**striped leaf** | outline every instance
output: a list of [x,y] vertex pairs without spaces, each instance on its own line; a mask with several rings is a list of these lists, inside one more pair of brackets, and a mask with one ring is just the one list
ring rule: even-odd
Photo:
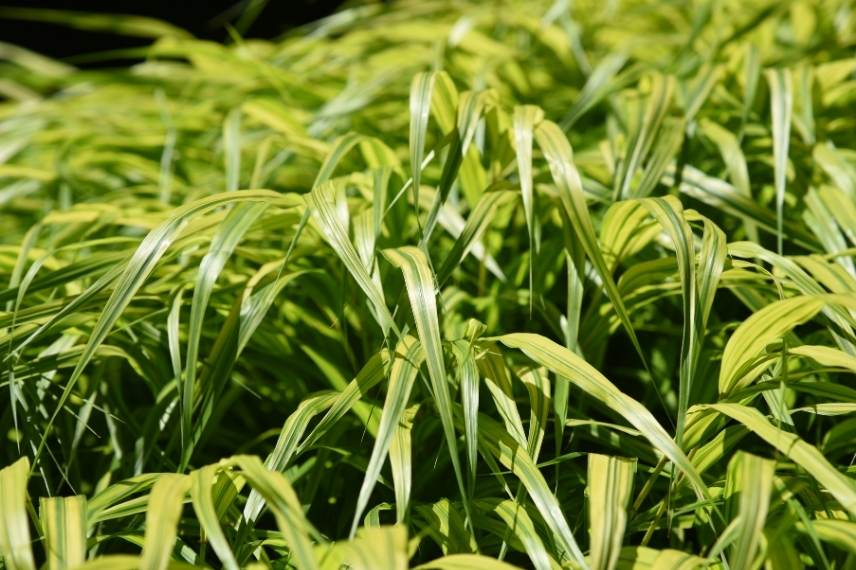
[[627,547],[622,550],[620,559],[617,568],[624,570],[645,570],[649,569],[680,570],[691,570],[703,567],[708,563],[705,559],[691,554],[672,549],[657,550],[646,547]]
[[30,464],[27,458],[23,457],[11,465],[0,470],[0,553],[7,568],[11,570],[28,570],[36,568],[31,547],[29,522],[26,508],[27,496],[27,485]]
[[550,557],[537,531],[535,524],[525,509],[514,501],[510,500],[505,500],[491,505],[485,505],[486,508],[492,508],[493,512],[504,522],[509,531],[513,533],[522,544],[528,555],[533,566],[537,570],[550,570],[559,564]]
[[666,199],[650,198],[640,202],[659,223],[665,231],[674,246],[681,283],[683,307],[683,329],[681,345],[681,360],[679,374],[677,432],[676,437],[678,445],[682,445],[686,412],[689,406],[689,396],[692,389],[694,374],[701,342],[698,331],[702,329],[700,319],[694,253],[694,236],[682,213],[680,205]]
[[590,215],[587,208],[579,174],[573,163],[572,151],[567,139],[555,124],[544,120],[536,131],[536,138],[549,165],[554,181],[559,189],[560,197],[565,211],[572,224],[575,233],[584,251],[596,269],[618,316],[637,352],[644,362],[644,355],[623,302],[599,246]]
[[190,493],[194,510],[208,541],[224,568],[231,570],[240,568],[228,543],[221,527],[217,510],[212,494],[219,466],[215,464],[201,468],[190,475],[191,481]]
[[[751,200],[752,196],[747,163],[738,138],[730,131],[720,125],[709,120],[701,120],[700,126],[704,135],[716,144],[724,162],[731,182],[737,191],[747,198]],[[748,237],[754,241],[758,241],[757,229],[751,219],[745,218],[744,221]]]
[[[240,202],[278,202],[280,197],[277,193],[263,190],[257,190],[237,193],[226,193],[213,195],[182,207],[174,211],[169,218],[149,233],[136,250],[123,269],[82,353],[58,401],[48,424],[53,424],[80,377],[97,350],[143,283],[153,270],[168,248],[191,219],[217,207]],[[41,454],[46,442],[47,430],[38,447],[37,455]]]
[[435,74],[431,72],[424,72],[416,75],[411,82],[410,93],[410,129],[409,144],[414,208],[419,204],[418,197],[421,186],[421,180],[425,147],[425,142],[435,80]]
[[229,257],[245,234],[267,207],[265,203],[240,204],[231,210],[213,237],[208,252],[202,260],[193,293],[187,339],[186,363],[184,368],[185,374],[181,386],[181,410],[183,445],[187,448],[190,436],[193,407],[195,402],[195,388],[198,354],[205,310],[208,306],[215,282],[222,271]]
[[188,476],[175,474],[165,474],[160,476],[154,485],[150,494],[146,511],[145,537],[141,556],[140,567],[146,570],[163,570],[168,567],[175,545],[177,533],[177,527],[185,497],[191,486],[191,480]]
[[309,537],[310,527],[304,515],[302,506],[289,482],[282,474],[266,470],[258,458],[250,456],[236,456],[231,459],[241,469],[243,474],[252,486],[260,493],[272,510],[279,528],[291,552],[294,561],[299,567],[313,570],[318,567]]
[[560,547],[571,560],[583,568],[587,567],[583,555],[555,496],[550,490],[545,479],[527,452],[525,446],[517,442],[502,429],[498,423],[486,417],[480,417],[480,426],[479,437],[483,456],[489,453],[504,467],[512,471],[520,480],[542,517],[547,523]]
[[633,130],[629,137],[624,157],[615,178],[615,195],[617,199],[629,197],[632,180],[638,168],[643,162],[647,156],[670,104],[675,82],[673,76],[653,75],[651,82],[651,92],[643,115],[638,118]]
[[806,524],[796,525],[804,534],[816,534],[819,539],[834,544],[845,551],[851,553],[856,551],[856,523],[849,521],[833,519],[820,519],[810,522],[810,530]]
[[816,480],[852,515],[856,514],[856,486],[853,481],[836,470],[817,448],[809,444],[797,436],[777,428],[756,409],[738,404],[723,403],[699,406],[699,409],[712,409],[739,422],[797,464]]
[[452,405],[447,376],[435,296],[436,284],[428,259],[423,251],[414,247],[407,246],[401,248],[384,250],[383,253],[387,260],[402,271],[418,335],[423,348],[429,375],[432,395],[440,418],[458,486],[466,508],[468,504],[458,450],[457,439],[452,414]]
[[367,270],[361,260],[354,246],[348,237],[347,226],[342,223],[341,215],[336,211],[335,200],[336,186],[332,183],[325,182],[318,185],[307,197],[307,206],[311,208],[313,216],[325,239],[334,250],[368,299],[374,311],[374,315],[384,333],[395,326],[383,296],[383,292]]
[[786,189],[786,180],[791,120],[793,101],[791,82],[791,73],[789,69],[777,68],[766,71],[766,78],[770,88],[774,161],[774,169],[776,200],[777,238],[777,250],[780,255],[783,251],[783,236],[784,200]]
[[44,534],[48,568],[62,570],[79,567],[86,559],[87,546],[86,499],[83,495],[70,497],[41,498],[40,503],[40,517]]
[[[378,479],[382,467],[404,415],[418,370],[426,355],[422,345],[409,336],[403,339],[396,348],[395,354],[389,374],[389,383],[374,446],[371,454],[357,501],[356,509],[351,527],[351,539],[355,536],[359,522],[366,507],[373,489]],[[406,510],[406,498],[401,497],[405,502],[400,508]]]
[[619,559],[625,530],[627,523],[627,509],[629,504],[637,461],[596,454],[588,454],[588,487],[590,538],[590,559],[591,567],[597,569],[614,569]]
[[725,491],[726,500],[736,504],[731,508],[736,514],[736,537],[729,556],[729,564],[736,568],[754,568],[758,556],[767,516],[772,488],[775,465],[773,461],[765,459],[740,451],[730,462]]
[[538,107],[528,105],[515,107],[513,118],[515,147],[522,199],[529,239],[529,245],[531,252],[529,258],[529,274],[530,304],[531,306],[532,282],[532,276],[534,257],[537,253],[535,207],[535,197],[533,187],[532,162],[533,132],[538,123],[543,119],[543,111]]
[[724,350],[719,380],[719,390],[721,394],[729,394],[738,388],[749,384],[760,375],[770,362],[755,363],[756,359],[767,345],[779,339],[796,326],[813,318],[825,304],[823,297],[800,296],[775,302],[753,314],[737,328],[730,338]]
[[396,525],[361,529],[355,538],[333,544],[320,555],[322,562],[320,566],[321,570],[337,570],[344,567],[354,570],[406,570],[408,566],[407,532],[405,527]]
[[519,349],[538,364],[545,367],[555,373],[567,378],[584,392],[592,396],[623,417],[640,432],[654,447],[673,462],[687,477],[697,494],[701,497],[708,495],[706,487],[695,469],[685,455],[666,432],[647,408],[621,391],[587,362],[561,345],[539,335],[527,333],[515,333],[499,337],[500,342],[510,347]]
[[496,559],[475,554],[452,554],[431,561],[427,563],[412,567],[412,570],[515,570],[516,567]]
[[412,406],[403,413],[401,419],[395,429],[389,448],[389,455],[393,478],[393,482],[396,500],[396,524],[404,523],[408,510],[413,479],[411,435],[414,417],[418,410],[418,405]]

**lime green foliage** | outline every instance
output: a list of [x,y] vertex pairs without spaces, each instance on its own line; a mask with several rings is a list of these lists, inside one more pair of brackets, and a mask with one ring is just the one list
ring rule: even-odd
[[156,20],[0,9],[2,17],[43,20],[153,39],[134,66],[84,70],[0,43],[0,466],[0,551],[5,569],[247,567],[391,570],[410,568],[852,568],[856,563],[856,334],[856,8],[850,0],[735,1],[526,0],[501,2],[427,1],[356,5],[274,42],[235,39],[228,47],[202,41]]

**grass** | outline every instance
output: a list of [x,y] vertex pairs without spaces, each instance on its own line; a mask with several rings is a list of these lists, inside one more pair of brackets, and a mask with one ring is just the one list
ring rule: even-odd
[[227,46],[200,41],[167,25],[147,20],[2,9],[1,17],[58,20],[90,30],[108,29],[153,39],[137,65],[84,70],[0,43],[0,402],[0,553],[8,569],[237,567],[386,569],[415,568],[855,568],[856,550],[856,268],[856,6],[847,0],[640,2],[428,2],[356,5],[274,42],[236,38]]

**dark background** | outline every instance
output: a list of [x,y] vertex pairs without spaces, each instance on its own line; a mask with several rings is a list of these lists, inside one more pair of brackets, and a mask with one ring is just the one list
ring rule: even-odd
[[[0,0],[0,41],[19,45],[46,55],[85,67],[97,67],[114,65],[134,58],[117,54],[106,59],[79,57],[84,54],[120,50],[148,45],[152,41],[145,38],[131,38],[115,34],[78,30],[58,24],[16,20],[1,16],[3,7],[42,8],[118,14],[133,14],[157,18],[187,30],[197,37],[223,42],[229,40],[228,25],[237,26],[241,13],[252,3],[260,0],[10,0]],[[263,7],[259,14],[241,35],[252,38],[274,38],[291,29],[331,14],[342,4],[344,0],[261,0]]]

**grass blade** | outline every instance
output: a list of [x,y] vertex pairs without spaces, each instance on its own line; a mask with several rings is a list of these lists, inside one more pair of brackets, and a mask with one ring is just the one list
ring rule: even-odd
[[699,406],[701,410],[711,409],[738,421],[779,451],[799,465],[822,485],[852,515],[856,515],[856,487],[850,479],[838,472],[818,450],[795,435],[784,431],[771,424],[758,410],[738,404],[723,403]]
[[590,560],[593,569],[613,569],[618,562],[627,521],[627,513],[637,461],[589,453],[588,470],[589,489],[588,489],[591,544]]
[[207,538],[221,563],[225,569],[232,570],[240,568],[223,532],[212,496],[212,491],[219,466],[215,464],[204,467],[190,474],[191,482],[190,492],[193,507]]
[[590,215],[587,208],[579,174],[573,163],[573,156],[571,148],[565,136],[554,123],[545,120],[536,131],[536,138],[550,167],[554,180],[560,191],[560,197],[565,211],[573,226],[574,231],[587,256],[595,267],[602,281],[608,297],[613,304],[616,312],[641,359],[645,362],[645,358],[623,302],[599,246]]
[[413,567],[413,570],[515,570],[516,567],[504,562],[491,558],[474,554],[454,554],[442,557],[421,565]]
[[419,201],[418,197],[421,186],[422,167],[425,149],[425,143],[435,79],[435,74],[431,72],[423,72],[416,75],[412,81],[410,91],[410,159],[412,178],[412,186],[414,207],[418,207]]
[[457,441],[452,413],[452,404],[449,390],[436,303],[434,274],[423,251],[409,246],[393,250],[388,249],[383,252],[388,261],[402,271],[418,335],[424,351],[430,380],[432,395],[441,420],[446,441],[461,495],[464,499],[465,509],[469,510],[463,475],[460,464]]
[[308,535],[310,528],[303,513],[303,509],[293,489],[287,480],[282,474],[266,470],[258,458],[250,456],[236,456],[231,459],[241,468],[243,474],[250,483],[261,495],[269,505],[275,516],[278,526],[290,549],[296,565],[307,570],[315,570],[318,566]]
[[532,275],[535,255],[537,255],[535,207],[535,197],[533,189],[532,162],[533,132],[536,126],[543,118],[543,111],[537,107],[528,105],[514,108],[514,135],[521,192],[529,239],[530,254],[529,259],[529,274],[530,312],[532,300]]
[[336,569],[346,567],[353,570],[406,570],[408,566],[408,555],[407,532],[405,527],[397,525],[372,528],[362,528],[355,538],[334,544],[324,553],[322,569]]
[[780,255],[783,251],[783,214],[790,133],[791,118],[793,103],[791,80],[791,72],[787,69],[777,68],[766,71],[766,77],[770,88],[771,98],[771,104],[776,202],[777,236],[777,250]]
[[796,326],[813,318],[825,304],[823,297],[807,296],[801,296],[775,302],[755,313],[740,325],[729,340],[723,353],[722,365],[719,378],[719,393],[726,395],[741,387],[750,384],[771,363],[767,362],[752,366],[755,360],[766,346],[782,337]]
[[203,319],[216,281],[235,248],[252,225],[266,209],[267,204],[263,203],[240,204],[231,210],[213,238],[208,252],[202,260],[193,292],[187,338],[186,364],[184,368],[185,374],[181,387],[183,447],[188,447],[188,441],[190,437],[193,406],[195,402],[195,386],[199,344],[202,333]]
[[[165,221],[149,233],[131,257],[118,279],[113,291],[96,324],[80,358],[65,387],[48,424],[52,425],[65,404],[82,373],[109,332],[165,252],[190,219],[216,207],[226,205],[233,202],[253,202],[276,201],[280,196],[273,192],[261,190],[238,193],[216,194],[179,208]],[[35,455],[39,457],[46,442],[47,432],[46,430]]]
[[42,498],[40,516],[45,537],[45,548],[48,566],[52,570],[63,570],[80,566],[86,559],[87,546],[86,537],[87,533],[86,514],[86,498],[82,496]]
[[559,502],[549,488],[543,476],[527,452],[525,446],[518,443],[496,422],[486,417],[481,417],[479,434],[483,456],[488,452],[498,460],[501,465],[510,470],[519,478],[539,512],[550,528],[559,546],[572,561],[583,568],[587,568],[583,555],[563,514]]
[[29,475],[29,460],[25,457],[18,460],[13,464],[0,470],[0,552],[7,568],[11,570],[30,570],[35,568],[30,542],[30,531],[26,507],[27,495],[27,483]]
[[[351,528],[350,538],[355,537],[358,525],[380,473],[381,468],[406,409],[412,388],[421,363],[425,357],[422,345],[411,337],[405,337],[398,345],[389,375],[390,380],[376,438],[357,500],[357,505]],[[405,509],[407,505],[401,505],[400,509]]]
[[164,570],[168,567],[177,535],[177,526],[185,496],[190,488],[191,480],[187,476],[175,474],[163,474],[154,485],[148,502],[145,532],[145,538],[141,558],[140,567],[146,570]]
[[584,392],[594,397],[623,417],[646,437],[654,447],[672,461],[687,477],[696,493],[702,498],[708,494],[706,487],[695,469],[685,455],[647,409],[637,401],[624,394],[595,369],[581,358],[564,347],[542,336],[529,333],[514,333],[499,337],[500,342],[510,347],[519,349],[540,365],[572,381]]
[[624,158],[621,163],[615,179],[616,183],[616,199],[630,197],[630,186],[637,169],[647,156],[670,104],[675,81],[671,76],[655,75],[652,79],[651,95],[648,100],[644,115],[639,118],[638,122],[629,138]]
[[409,408],[405,411],[399,424],[395,427],[389,450],[389,455],[392,472],[396,503],[396,524],[404,523],[408,510],[412,486],[412,464],[411,433],[413,426],[413,419],[418,410],[418,405]]
[[557,563],[550,558],[531,518],[523,507],[511,500],[504,500],[493,506],[493,512],[501,518],[511,532],[513,532],[523,545],[535,570],[551,570]]
[[735,568],[747,568],[755,566],[767,516],[775,469],[775,462],[746,453],[740,452],[731,460],[726,485],[726,497],[736,503],[735,510],[738,523],[737,537],[729,556],[729,564]]

